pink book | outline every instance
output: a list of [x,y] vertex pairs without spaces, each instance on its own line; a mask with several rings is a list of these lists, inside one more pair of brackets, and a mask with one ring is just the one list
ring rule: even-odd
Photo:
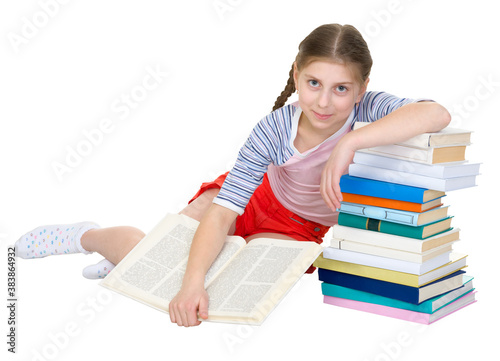
[[475,302],[475,292],[470,292],[460,298],[431,314],[422,313],[408,310],[375,304],[329,296],[324,295],[324,303],[338,306],[367,312],[413,322],[425,324],[430,324],[448,315],[457,311],[462,308]]

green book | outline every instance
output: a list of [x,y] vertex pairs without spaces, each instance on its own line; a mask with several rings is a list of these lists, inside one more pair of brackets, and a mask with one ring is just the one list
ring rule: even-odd
[[451,216],[435,222],[420,226],[415,227],[415,226],[404,225],[391,222],[363,217],[340,212],[338,218],[338,224],[344,226],[374,231],[406,237],[418,239],[423,239],[451,229]]

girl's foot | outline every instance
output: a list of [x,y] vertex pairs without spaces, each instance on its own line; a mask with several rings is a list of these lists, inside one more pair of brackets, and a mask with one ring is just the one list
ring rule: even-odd
[[38,227],[22,236],[15,244],[16,256],[26,259],[31,258],[40,258],[52,255],[76,253],[82,253],[87,254],[92,253],[83,248],[80,241],[82,236],[86,231],[100,227],[96,223],[90,222],[80,222],[80,223],[61,225],[51,225]]
[[115,265],[106,259],[103,259],[103,260],[96,264],[88,266],[83,269],[82,274],[85,278],[92,279],[101,279],[107,276],[107,275],[115,266]]

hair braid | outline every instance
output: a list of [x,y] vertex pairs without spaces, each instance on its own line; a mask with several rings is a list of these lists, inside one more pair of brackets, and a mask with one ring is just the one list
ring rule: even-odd
[[273,109],[273,111],[285,105],[285,104],[287,100],[295,91],[295,84],[293,74],[294,76],[294,66],[292,63],[292,67],[289,73],[289,78],[287,84],[282,92],[275,102]]

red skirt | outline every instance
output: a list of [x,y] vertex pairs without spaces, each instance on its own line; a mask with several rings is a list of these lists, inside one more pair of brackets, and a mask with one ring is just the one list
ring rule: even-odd
[[[321,244],[324,236],[330,228],[318,223],[307,220],[286,209],[276,198],[271,188],[266,173],[265,175],[262,184],[256,189],[245,209],[244,213],[236,218],[236,224],[235,235],[245,238],[255,234],[264,233],[276,233],[285,235],[299,241],[311,241]],[[224,173],[212,182],[203,183],[197,193],[190,201],[191,202],[208,189],[215,188],[220,189],[228,173]],[[311,266],[306,273],[312,273],[315,268]]]

